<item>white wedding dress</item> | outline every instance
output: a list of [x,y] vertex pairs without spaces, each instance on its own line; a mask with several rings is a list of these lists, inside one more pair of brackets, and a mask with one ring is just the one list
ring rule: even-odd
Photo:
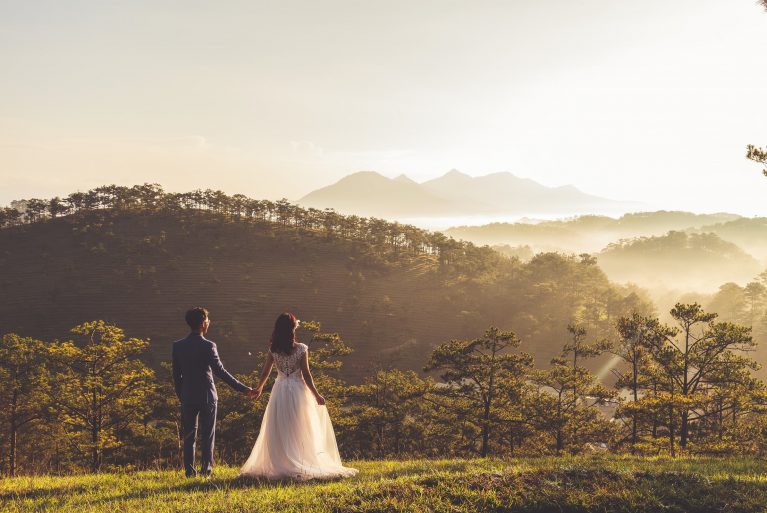
[[346,477],[356,475],[358,470],[342,466],[331,421],[326,407],[319,405],[304,381],[300,364],[302,356],[308,349],[306,345],[298,343],[290,355],[271,353],[278,372],[263,418],[260,431],[250,456],[240,470],[242,476],[272,479],[295,479],[299,480]]

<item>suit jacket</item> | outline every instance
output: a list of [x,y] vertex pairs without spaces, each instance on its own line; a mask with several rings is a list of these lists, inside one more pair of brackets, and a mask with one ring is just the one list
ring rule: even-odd
[[217,393],[213,378],[213,373],[237,391],[246,392],[249,388],[239,381],[225,369],[219,357],[215,343],[196,333],[192,333],[185,338],[174,342],[172,354],[173,377],[176,393],[182,404],[209,404],[218,400]]

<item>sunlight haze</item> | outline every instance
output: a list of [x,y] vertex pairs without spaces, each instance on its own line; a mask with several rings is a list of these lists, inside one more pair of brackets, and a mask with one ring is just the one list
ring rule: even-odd
[[642,202],[653,208],[762,215],[766,184],[758,167],[744,158],[746,144],[767,145],[767,68],[762,64],[767,46],[767,13],[752,0],[617,2],[613,0],[489,2],[297,2],[94,2],[0,1],[0,98],[0,205],[24,197],[48,197],[107,184],[159,183],[173,192],[207,187],[259,198],[297,198],[359,170],[374,170],[392,178],[403,173],[420,183],[456,168],[474,177],[504,170],[549,186],[571,184],[588,193],[612,199]]

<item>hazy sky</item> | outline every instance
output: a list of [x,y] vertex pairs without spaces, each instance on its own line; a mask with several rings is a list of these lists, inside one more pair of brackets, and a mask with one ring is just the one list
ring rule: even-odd
[[211,187],[258,197],[293,199],[357,170],[375,170],[392,177],[404,173],[420,182],[456,168],[474,176],[505,170],[550,185],[573,184],[587,192],[613,198],[645,201],[656,207],[766,215],[767,179],[744,156],[746,143],[767,146],[767,14],[752,0],[644,0],[370,1],[74,1],[0,0],[0,205],[22,197],[59,195],[108,183],[127,184],[157,182],[174,191]]

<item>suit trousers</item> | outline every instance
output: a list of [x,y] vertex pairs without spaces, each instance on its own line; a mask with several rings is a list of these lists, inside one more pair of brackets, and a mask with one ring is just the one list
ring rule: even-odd
[[215,401],[207,404],[182,404],[182,411],[184,441],[183,448],[184,468],[187,477],[196,476],[195,463],[195,442],[197,437],[199,425],[201,452],[201,474],[206,475],[211,474],[213,463],[213,454],[215,439],[215,430],[217,410],[217,404]]

